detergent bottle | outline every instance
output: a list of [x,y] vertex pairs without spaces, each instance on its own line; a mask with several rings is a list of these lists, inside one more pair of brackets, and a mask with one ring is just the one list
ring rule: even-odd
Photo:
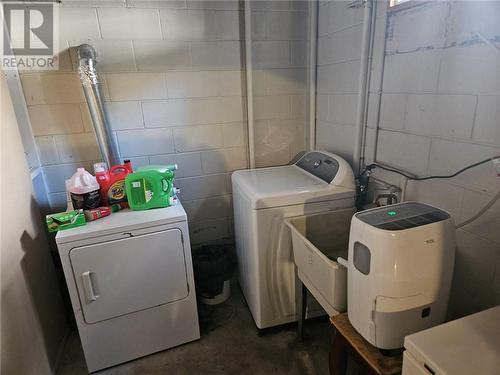
[[108,170],[106,164],[107,163],[98,163],[94,164],[94,169],[95,175],[100,187],[101,193],[102,205],[111,205],[122,202],[127,202],[127,199],[125,185],[125,179],[127,175],[133,172],[132,166],[130,160],[125,160],[123,164],[115,165]]
[[178,190],[173,186],[173,182],[177,165],[158,166],[147,166],[138,168],[135,172],[128,175],[125,180],[126,189],[129,206],[132,210],[145,210],[153,208],[167,207],[175,204],[177,199],[175,195]]

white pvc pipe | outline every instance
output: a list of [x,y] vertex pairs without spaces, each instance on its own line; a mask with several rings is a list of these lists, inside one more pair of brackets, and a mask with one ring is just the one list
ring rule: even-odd
[[249,168],[255,168],[255,147],[254,124],[253,99],[253,85],[252,62],[252,32],[251,17],[252,17],[250,4],[252,0],[245,0],[245,7],[244,11],[245,17],[245,62],[246,84],[246,95],[247,117],[248,141]]
[[373,5],[372,0],[367,0],[365,3],[362,38],[361,54],[358,93],[358,100],[356,118],[356,123],[355,142],[353,152],[353,168],[356,175],[359,175],[361,166],[361,156],[363,144],[363,139],[364,135],[366,102],[367,98],[366,91],[368,83],[369,52],[370,44],[372,9]]
[[[374,136],[371,141],[371,154],[369,157],[372,162],[377,162],[377,153],[378,139],[380,120],[380,115],[382,94],[382,90],[384,78],[385,54],[387,40],[386,36],[388,12],[385,8],[380,19],[376,22],[376,15],[371,19],[374,19],[374,24],[372,25],[374,28],[379,27],[383,30],[384,36],[382,46],[377,48],[381,48],[381,52],[378,58],[379,60],[377,64],[379,68],[373,73],[377,76],[376,81],[380,82],[378,87],[376,87],[377,93],[374,100],[368,104],[372,105],[375,109],[376,115],[376,120],[374,132],[375,132]],[[375,29],[373,33],[374,35],[377,31]],[[363,150],[366,151],[366,146]],[[366,154],[365,159],[366,161]]]
[[309,150],[315,150],[316,146],[316,91],[317,87],[316,83],[317,77],[317,49],[318,27],[318,0],[309,1],[309,67],[308,71],[309,99],[307,108],[309,128]]

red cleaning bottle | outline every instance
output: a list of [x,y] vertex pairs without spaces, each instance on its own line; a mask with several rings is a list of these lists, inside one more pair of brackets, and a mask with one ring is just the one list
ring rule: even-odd
[[110,215],[115,212],[122,210],[120,209],[128,208],[128,204],[125,202],[120,202],[122,203],[117,203],[110,206],[99,207],[94,209],[86,210],[83,211],[86,219],[88,221],[93,221]]
[[95,175],[100,187],[102,204],[107,205],[123,202],[127,202],[125,186],[125,178],[128,174],[133,172],[131,161],[126,159],[123,164],[115,165],[108,170],[106,164],[107,163],[98,163],[94,164],[94,169]]

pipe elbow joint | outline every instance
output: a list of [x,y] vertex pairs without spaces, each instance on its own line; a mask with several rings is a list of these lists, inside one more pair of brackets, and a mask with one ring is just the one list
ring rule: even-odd
[[97,55],[95,49],[91,45],[87,44],[81,44],[81,45],[77,47],[77,55],[79,60],[96,60]]

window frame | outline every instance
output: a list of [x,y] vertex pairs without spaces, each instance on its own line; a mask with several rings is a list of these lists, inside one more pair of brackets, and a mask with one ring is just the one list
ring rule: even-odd
[[397,0],[390,0],[389,3],[388,9],[388,13],[392,13],[400,11],[419,6],[427,4],[431,2],[433,0],[410,0],[404,1],[400,3],[396,3]]

